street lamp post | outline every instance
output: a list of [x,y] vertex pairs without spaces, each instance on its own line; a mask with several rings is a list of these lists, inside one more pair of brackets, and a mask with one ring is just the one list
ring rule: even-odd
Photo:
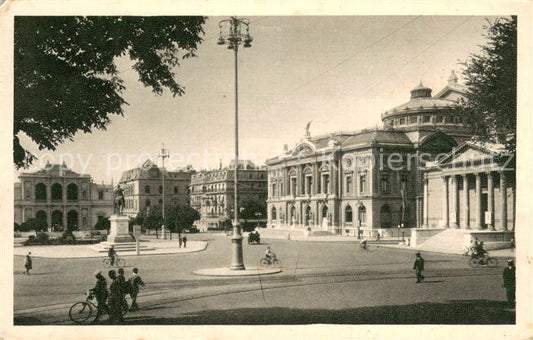
[[162,193],[161,191],[162,197],[162,229],[161,227],[162,233],[162,239],[166,239],[165,232],[165,191],[164,180],[165,176],[164,169],[165,158],[168,158],[169,156],[168,150],[164,148],[164,144],[163,144],[159,154],[158,156],[162,159],[161,177],[162,175]]
[[222,45],[228,44],[227,48],[234,50],[235,78],[235,146],[234,191],[234,214],[232,244],[232,258],[230,268],[232,270],[244,270],[242,243],[243,238],[241,232],[239,219],[238,198],[238,169],[239,159],[238,136],[238,49],[242,43],[244,48],[249,48],[253,39],[249,33],[249,20],[244,18],[231,17],[230,19],[223,20],[219,22],[220,35],[217,44]]

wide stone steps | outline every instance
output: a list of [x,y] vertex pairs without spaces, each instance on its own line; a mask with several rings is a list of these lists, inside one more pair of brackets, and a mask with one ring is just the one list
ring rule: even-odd
[[[136,242],[112,243],[105,241],[91,246],[91,249],[101,253],[107,253],[112,245],[117,253],[122,252],[128,252],[136,250]],[[140,242],[139,248],[143,251],[152,251],[156,248],[151,247]]]
[[468,233],[463,230],[459,229],[446,229],[422,243],[416,249],[422,250],[455,254],[464,254],[465,246],[468,242],[469,237]]

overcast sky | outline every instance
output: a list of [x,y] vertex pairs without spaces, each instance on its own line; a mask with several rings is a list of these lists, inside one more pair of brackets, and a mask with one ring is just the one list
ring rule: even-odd
[[[292,147],[304,136],[306,122],[312,121],[310,130],[312,135],[325,134],[338,131],[351,131],[381,126],[380,114],[409,100],[410,90],[422,82],[436,93],[446,85],[451,70],[455,70],[461,81],[462,62],[472,53],[477,53],[486,39],[482,36],[487,17],[475,16],[310,16],[304,17],[286,16],[282,17],[250,17],[250,32],[254,39],[252,48],[239,50],[239,87],[240,159],[247,158],[260,165],[281,152],[285,143]],[[157,155],[163,142],[172,156],[166,167],[172,169],[190,164],[196,169],[217,167],[220,159],[225,166],[234,156],[234,51],[218,45],[218,22],[227,17],[209,17],[205,27],[204,41],[199,48],[197,58],[185,60],[177,70],[178,82],[187,88],[183,97],[172,97],[168,92],[158,97],[138,83],[136,72],[132,71],[128,60],[120,60],[119,69],[127,87],[124,96],[128,104],[124,117],[114,117],[106,131],[94,131],[90,134],[76,134],[74,141],[61,144],[55,152],[40,151],[24,137],[21,142],[40,158],[28,171],[38,170],[47,160],[57,163],[63,158],[75,171],[91,174],[96,181],[117,182],[122,171],[135,167],[148,158],[157,161]]]

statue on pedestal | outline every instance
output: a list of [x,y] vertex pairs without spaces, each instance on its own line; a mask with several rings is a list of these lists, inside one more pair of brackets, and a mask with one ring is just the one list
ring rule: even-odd
[[120,186],[118,184],[114,191],[114,214],[123,215],[123,209],[125,205],[125,200],[123,190]]

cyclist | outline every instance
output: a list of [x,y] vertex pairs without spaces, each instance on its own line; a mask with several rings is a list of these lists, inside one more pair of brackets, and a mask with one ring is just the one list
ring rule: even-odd
[[111,266],[113,266],[116,260],[117,256],[117,254],[115,250],[113,245],[112,244],[108,251],[108,256],[110,260],[111,264]]
[[483,240],[476,245],[475,252],[475,253],[471,256],[476,257],[482,261],[483,261],[487,253],[483,246]]
[[265,257],[269,262],[271,265],[273,262],[276,258],[276,254],[272,252],[270,246],[268,246],[266,251],[265,253]]
[[90,290],[90,294],[95,295],[97,302],[97,313],[96,317],[93,322],[96,323],[102,314],[108,313],[107,299],[108,297],[107,282],[105,278],[102,274],[98,269],[94,274],[97,280],[95,287]]

